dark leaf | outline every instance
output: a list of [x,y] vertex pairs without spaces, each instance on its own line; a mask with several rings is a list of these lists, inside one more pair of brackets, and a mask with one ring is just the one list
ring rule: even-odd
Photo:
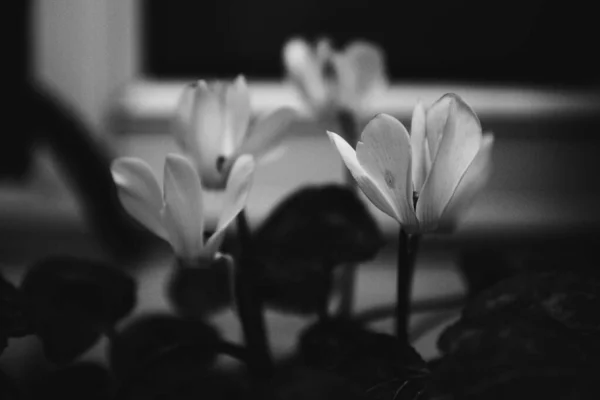
[[554,400],[587,400],[597,399],[600,393],[597,383],[597,369],[584,369],[547,363],[539,364],[532,363],[528,364],[504,365],[491,367],[486,365],[484,359],[460,360],[450,357],[443,360],[432,375],[428,391],[433,394],[432,399],[452,399],[456,398],[474,400],[528,399],[539,398]]
[[507,255],[501,251],[497,251],[484,249],[478,249],[476,250],[466,250],[461,253],[458,265],[465,279],[467,286],[468,297],[473,298],[482,291],[492,286],[502,280],[508,278],[516,273],[515,266],[509,262]]
[[265,264],[264,269],[264,276],[257,282],[262,297],[268,306],[280,311],[294,313],[302,315],[317,314],[325,312],[333,285],[334,275],[328,266],[316,263],[311,263],[301,259],[289,259],[283,264]]
[[31,327],[26,316],[21,292],[11,283],[7,281],[0,274],[0,355],[8,343],[8,338],[13,337],[20,337],[31,333]]
[[54,363],[61,364],[70,362],[91,347],[99,338],[101,334],[111,329],[116,322],[130,313],[135,304],[136,286],[135,281],[127,274],[115,268],[99,263],[71,257],[52,257],[33,265],[28,272],[22,285],[22,289],[35,330],[42,340],[47,358]]
[[513,309],[527,312],[532,316],[549,317],[569,328],[594,333],[600,335],[600,276],[591,273],[564,271],[523,272],[511,278],[504,280],[484,291],[465,307],[463,314],[464,318],[473,319],[488,315],[503,310]]
[[398,393],[403,395],[396,398],[411,398],[424,389],[424,383],[429,373],[428,365],[409,344],[401,342],[391,335],[369,331],[352,321],[338,320],[328,320],[313,325],[302,333],[300,341],[300,356],[304,363],[309,367],[333,372],[346,379],[359,385],[369,398],[391,399]]
[[2,371],[0,369],[0,399],[5,400],[17,400],[24,399],[20,391],[14,381]]
[[50,399],[73,400],[85,399],[94,400],[109,400],[111,391],[111,378],[108,370],[100,364],[89,362],[82,362],[51,373],[34,384],[31,393],[33,399]]
[[154,379],[164,380],[175,379],[179,370],[189,369],[195,372],[198,368],[204,370],[214,362],[219,351],[220,340],[218,332],[211,326],[199,320],[186,320],[167,314],[150,314],[138,318],[128,325],[111,340],[109,355],[110,364],[114,374],[121,379],[127,379],[131,377],[152,381]]
[[250,399],[245,383],[238,378],[222,371],[205,368],[200,368],[194,364],[180,364],[167,361],[163,366],[160,358],[147,369],[146,374],[137,376],[133,379],[129,380],[120,388],[114,400],[197,400],[201,399],[220,400]]
[[167,291],[168,298],[178,314],[187,318],[205,318],[223,310],[231,305],[232,301],[231,287],[232,267],[228,258],[221,257],[208,264],[189,266],[176,262],[168,284]]
[[440,337],[438,345],[445,354],[435,367],[431,387],[442,397],[471,399],[537,398],[552,399],[587,399],[598,398],[597,373],[600,369],[600,319],[598,315],[600,280],[595,272],[537,268],[523,271],[484,290],[467,304],[459,321],[446,329]]
[[274,400],[350,400],[358,400],[366,398],[359,386],[350,381],[341,377],[330,371],[314,369],[307,367],[294,366],[283,369],[276,372],[271,385]]
[[439,347],[445,354],[452,354],[467,359],[471,358],[485,360],[490,365],[509,365],[521,362],[525,363],[542,362],[553,362],[564,365],[588,365],[600,361],[600,338],[588,335],[583,335],[576,331],[570,330],[550,319],[533,318],[529,316],[516,314],[511,311],[492,315],[486,318],[470,321],[460,321],[447,328],[439,338]]
[[361,262],[373,258],[384,244],[383,237],[376,222],[353,188],[336,185],[306,187],[294,193],[280,203],[256,232],[254,237],[255,253],[264,270],[260,283],[261,289],[267,304],[283,310],[302,313],[313,313],[321,311],[323,300],[327,298],[331,289],[332,268],[346,264]]
[[255,243],[258,253],[276,254],[284,258],[299,258],[309,260],[319,260],[320,264],[327,261],[332,266],[345,263],[366,261],[374,257],[383,244],[382,235],[376,222],[353,188],[338,185],[309,186],[294,193],[280,203],[256,232]]

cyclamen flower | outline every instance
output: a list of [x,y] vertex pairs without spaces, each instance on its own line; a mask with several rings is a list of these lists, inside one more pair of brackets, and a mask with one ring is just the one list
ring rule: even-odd
[[342,107],[354,112],[359,112],[369,98],[383,89],[387,84],[384,55],[383,51],[374,44],[364,41],[356,41],[351,43],[342,51],[335,51],[327,39],[321,39],[314,48],[301,38],[293,38],[286,43],[283,50],[283,61],[288,74],[292,81],[298,88],[308,105],[316,112],[321,112],[330,108]]
[[200,258],[208,260],[214,259],[224,238],[227,228],[245,206],[251,185],[255,164],[252,156],[244,155],[236,158],[228,178],[223,203],[223,208],[214,233],[208,240],[204,241],[204,197],[201,181],[192,162],[187,158],[178,154],[168,154],[164,167],[164,181],[162,193],[157,179],[148,164],[141,159],[126,157],[115,160],[112,164],[111,170],[118,189],[119,198],[127,212],[148,229],[170,243],[177,257],[182,260],[192,263]]
[[179,101],[173,128],[174,138],[179,146],[195,163],[205,188],[214,189],[222,189],[225,185],[230,170],[235,160],[243,154],[251,154],[257,162],[265,161],[267,156],[273,154],[290,125],[296,116],[296,112],[290,108],[280,108],[257,120],[251,124],[251,115],[250,98],[245,78],[240,75],[234,82],[216,81],[208,83],[203,80],[187,85],[184,90]]
[[491,172],[491,155],[494,139],[492,134],[482,134],[480,122],[473,110],[456,94],[446,94],[426,110],[419,101],[413,112],[410,136],[400,121],[386,114],[380,114],[367,123],[355,150],[340,136],[332,132],[327,132],[362,191],[377,208],[398,221],[407,233],[421,233],[433,231],[441,227],[452,228],[476,194],[486,182]]

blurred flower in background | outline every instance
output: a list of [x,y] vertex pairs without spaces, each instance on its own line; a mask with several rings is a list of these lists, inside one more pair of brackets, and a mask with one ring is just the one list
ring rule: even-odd
[[148,164],[141,159],[127,157],[116,159],[112,164],[111,170],[118,189],[119,198],[125,209],[139,222],[157,235],[170,243],[176,255],[180,260],[192,264],[199,259],[212,260],[217,254],[227,228],[245,206],[251,185],[255,165],[252,155],[243,155],[236,159],[228,176],[222,210],[215,233],[205,242],[204,237],[204,200],[202,183],[191,160],[179,154],[169,154],[166,159],[164,169],[164,188],[162,193],[157,179]]
[[387,80],[385,64],[385,56],[383,50],[373,43],[365,41],[354,41],[342,50],[337,50],[332,47],[328,39],[320,39],[316,45],[312,46],[301,38],[292,38],[285,45],[283,51],[283,60],[288,76],[298,89],[310,109],[317,114],[326,113],[331,109],[342,108],[358,114],[371,97],[383,91],[387,85]]
[[296,116],[296,112],[289,108],[279,108],[266,115],[253,120],[248,89],[244,76],[240,76],[232,82],[222,81],[208,82],[201,80],[186,86],[181,96],[178,106],[173,128],[173,134],[178,145],[195,163],[204,187],[208,189],[223,189],[235,160],[243,154],[251,154],[257,162],[266,161],[280,148],[281,140]]
[[410,136],[403,124],[393,117],[385,114],[380,114],[371,120],[363,131],[355,151],[345,140],[335,133],[327,131],[329,136],[361,189],[376,207],[398,221],[407,233],[421,233],[444,229],[451,230],[475,195],[487,181],[492,168],[491,157],[494,138],[492,134],[482,134],[480,122],[473,110],[456,94],[446,94],[427,109],[419,102],[413,112]]

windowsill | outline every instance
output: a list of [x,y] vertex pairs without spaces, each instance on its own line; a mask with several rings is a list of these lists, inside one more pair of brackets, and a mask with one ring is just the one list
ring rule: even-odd
[[[449,90],[461,94],[476,110],[486,128],[486,120],[501,121],[493,130],[499,139],[495,149],[496,171],[490,183],[475,203],[457,233],[441,240],[457,243],[487,241],[501,237],[508,239],[589,231],[600,226],[597,206],[600,202],[600,187],[589,182],[583,187],[576,184],[580,177],[600,163],[597,159],[598,142],[565,142],[557,143],[545,141],[544,135],[566,139],[561,127],[552,130],[553,118],[560,116],[587,118],[600,114],[600,101],[597,94],[590,93],[502,87],[462,87],[455,85],[420,85],[398,84],[372,105],[373,109],[391,113],[405,120],[410,118],[414,102],[419,98],[428,103]],[[248,206],[250,221],[257,224],[285,196],[302,185],[342,182],[343,167],[339,157],[323,135],[306,121],[287,141],[288,150],[284,158],[258,169]],[[168,121],[174,109],[182,83],[139,81],[128,87],[116,103],[119,114],[130,122],[119,126],[124,133],[115,138],[115,148],[123,155],[137,156],[147,161],[161,180],[164,155],[177,149],[168,134],[148,134],[162,131],[137,129],[143,127],[163,126],[160,121]],[[3,186],[0,190],[0,220],[5,231],[37,234],[41,232],[71,232],[75,236],[88,233],[75,197],[54,164],[49,167],[52,172],[42,177],[41,186],[46,178],[54,188],[51,195],[32,186]],[[288,84],[250,82],[252,105],[256,111],[263,112],[281,105],[296,107],[307,115],[300,99]],[[386,234],[395,235],[397,228],[395,222],[366,202]],[[207,201],[207,220],[209,226],[215,223],[219,210],[219,194],[209,193]],[[534,139],[528,138],[532,121],[544,127]],[[573,181],[573,185],[557,182],[556,176],[563,182]],[[521,124],[528,124],[526,129],[520,128]],[[143,120],[155,121],[148,125]]]
[[[552,119],[558,117],[581,117],[597,115],[600,111],[600,94],[593,91],[539,88],[519,86],[497,86],[471,85],[451,83],[415,84],[396,82],[386,92],[375,98],[366,105],[364,118],[368,118],[378,113],[388,113],[402,120],[410,119],[416,101],[420,100],[428,105],[446,93],[457,93],[471,105],[481,119],[504,120]],[[152,123],[159,128],[158,132],[165,127],[155,122],[170,118],[174,113],[178,99],[186,81],[154,81],[142,79],[129,84],[116,100],[114,109],[119,119],[119,130],[123,132],[139,132],[143,130],[150,132]],[[267,112],[278,107],[287,106],[294,108],[304,117],[308,117],[309,112],[301,97],[290,83],[274,81],[252,81],[248,83],[253,111],[259,113]],[[142,123],[150,120],[150,124]]]

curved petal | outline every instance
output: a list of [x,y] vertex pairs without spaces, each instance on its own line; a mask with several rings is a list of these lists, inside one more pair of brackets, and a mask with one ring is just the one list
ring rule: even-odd
[[361,135],[361,140],[357,146],[357,157],[360,164],[371,178],[386,192],[392,200],[399,216],[399,220],[405,230],[410,234],[419,228],[413,204],[413,191],[411,157],[411,147],[409,135],[400,121],[386,114],[379,114],[368,123]]
[[160,213],[163,206],[162,195],[159,184],[149,165],[140,159],[127,157],[117,159],[112,162],[111,169],[112,175],[117,187],[119,198],[123,206],[128,213],[148,229],[163,239],[167,240],[167,234],[162,224]]
[[365,41],[355,41],[347,46],[343,54],[347,61],[345,65],[349,68],[349,71],[340,72],[340,84],[352,90],[357,97],[365,97],[378,86],[382,86],[385,81],[385,58],[383,50],[373,43]]
[[482,135],[480,122],[473,110],[459,97],[455,95],[449,95],[451,101],[447,120],[436,157],[433,161],[430,173],[427,178],[417,204],[417,215],[424,231],[435,229],[442,213],[456,189],[458,183],[480,148]]
[[198,82],[188,84],[184,87],[179,99],[176,109],[176,111],[171,130],[177,145],[183,150],[192,152],[195,151],[198,145],[194,129],[192,127],[192,122],[195,99],[195,93],[197,88],[200,83]]
[[431,160],[426,139],[425,108],[420,100],[416,105],[413,112],[411,123],[410,139],[411,143],[413,160],[412,165],[412,177],[415,191],[420,192],[431,167]]
[[241,155],[234,163],[230,173],[226,188],[223,209],[220,216],[215,233],[209,238],[202,252],[203,257],[212,257],[218,250],[224,238],[227,228],[241,211],[245,207],[252,183],[253,174],[255,169],[255,163],[252,155]]
[[238,155],[245,154],[251,154],[258,160],[271,151],[275,149],[289,131],[289,128],[298,116],[297,112],[289,107],[283,107],[272,112],[265,117],[260,119],[253,125],[247,138],[241,145],[237,153]]
[[292,38],[284,45],[283,54],[283,59],[285,67],[290,77],[305,98],[307,102],[313,106],[318,106],[326,102],[328,97],[326,85],[322,70],[323,62],[308,43],[302,39],[298,38]]
[[202,185],[192,163],[189,159],[178,154],[169,154],[166,159],[164,169],[164,204],[163,217],[164,225],[171,237],[171,243],[177,255],[184,259],[194,259],[199,255],[203,245],[203,233],[204,225]]
[[225,95],[226,87],[220,82],[214,82],[209,85],[201,81],[195,91],[195,99],[192,123],[192,127],[195,138],[196,147],[184,150],[193,157],[205,186],[218,188],[222,186],[224,179],[224,174],[217,167],[217,160],[224,155],[225,150],[223,147],[223,136],[225,128]]
[[430,159],[434,160],[441,142],[450,110],[450,106],[456,96],[453,94],[446,94],[439,99],[428,108],[426,115],[426,135],[430,151]]
[[494,139],[493,134],[485,134],[482,138],[480,148],[476,155],[461,178],[451,198],[443,212],[440,218],[440,228],[446,231],[452,231],[459,220],[463,215],[477,195],[488,181],[493,169],[492,154]]
[[400,217],[395,208],[393,201],[390,197],[368,174],[360,164],[357,158],[356,151],[340,136],[333,132],[327,131],[328,136],[339,152],[346,166],[349,170],[356,181],[359,187],[368,199],[380,210],[391,217],[400,222]]
[[250,119],[251,110],[249,93],[245,77],[240,74],[233,83],[227,86],[225,94],[224,121],[225,124],[222,138],[223,142],[222,147],[223,155],[227,157],[232,156],[242,143],[247,132]]

